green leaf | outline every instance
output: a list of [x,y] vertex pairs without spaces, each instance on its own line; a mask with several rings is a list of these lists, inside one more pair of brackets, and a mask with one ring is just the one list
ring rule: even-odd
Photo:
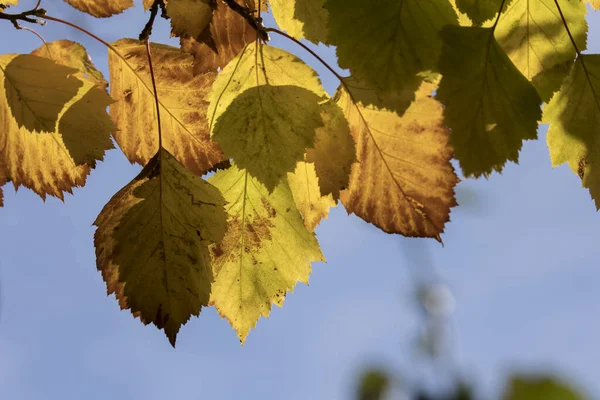
[[504,10],[506,10],[510,4],[512,0],[502,1],[504,0],[456,0],[456,5],[459,11],[467,15],[475,25],[481,25],[486,21],[491,19],[497,15],[502,4],[504,1]]
[[504,393],[503,400],[530,400],[534,399],[553,400],[583,400],[584,397],[566,384],[549,377],[524,377],[516,376],[511,379],[506,392]]
[[349,69],[355,79],[365,83],[371,88],[387,93],[393,93],[400,90],[409,89],[416,90],[421,82],[420,73],[435,70],[441,47],[441,42],[437,32],[444,26],[450,24],[457,25],[457,16],[448,0],[383,0],[376,3],[362,0],[326,0],[325,6],[329,13],[329,41],[336,46],[340,67]]
[[[525,77],[532,81],[543,101],[547,102],[555,91],[559,89],[564,79],[568,74],[576,56],[576,52],[568,33],[565,28],[554,0],[540,0],[532,2],[525,0],[514,0],[511,6],[501,15],[495,31],[495,36],[498,42]],[[560,7],[569,27],[571,33],[580,51],[585,50],[587,34],[586,9],[585,5],[578,0],[559,0]]]
[[507,161],[518,162],[518,154],[524,139],[536,139],[538,121],[541,116],[541,99],[532,84],[520,73],[494,38],[492,28],[466,27],[448,27],[444,28],[441,34],[444,41],[444,46],[440,62],[440,71],[443,75],[436,97],[445,105],[444,116],[446,125],[451,129],[450,142],[466,176],[488,175],[494,170],[500,172]]
[[111,198],[93,224],[98,227],[95,234],[97,266],[106,282],[109,294],[114,293],[123,309],[128,308],[146,324],[151,322],[164,331],[174,347],[178,330],[193,315],[198,315],[202,306],[208,305],[213,277],[208,246],[223,239],[226,228],[225,200],[215,187],[188,171],[166,150],[160,150],[138,176]]
[[236,98],[218,120],[213,130],[213,139],[219,142],[227,158],[234,158],[239,167],[245,169],[272,190],[287,173],[293,170],[297,162],[303,159],[306,149],[314,145],[315,133],[316,129],[324,124],[320,116],[319,97],[311,91],[295,86],[279,86],[263,85],[248,89]]
[[76,70],[56,63],[49,59],[32,55],[23,54],[19,55],[0,55],[0,77],[4,82],[4,90],[5,98],[12,115],[19,126],[33,132],[54,132],[57,124],[59,115],[67,102],[75,96],[82,85],[81,81],[73,76]]
[[221,190],[227,202],[226,210],[229,216],[227,232],[223,241],[212,248],[215,281],[213,285],[211,301],[223,317],[227,318],[243,343],[251,329],[255,327],[260,316],[268,317],[273,303],[282,306],[286,293],[292,290],[298,281],[308,283],[312,261],[325,261],[315,236],[304,225],[302,218],[296,208],[292,194],[286,181],[282,181],[271,193],[257,180],[246,171],[234,165],[227,170],[218,172],[208,181]]
[[317,44],[320,42],[327,44],[328,34],[328,13],[325,7],[325,0],[270,0],[270,7],[276,22],[278,26],[296,39],[305,39]]
[[282,50],[258,44],[248,45],[245,52],[230,62],[217,79],[210,95],[211,102],[208,114],[211,122],[213,139],[219,142],[227,158],[234,158],[239,167],[244,169],[272,190],[287,173],[293,171],[297,161],[302,161],[307,147],[313,147],[316,129],[323,125],[319,103],[326,96],[314,71],[294,56]]
[[600,172],[598,168],[600,160],[596,159],[600,150],[600,136],[597,129],[600,124],[600,55],[582,55],[573,66],[570,74],[564,82],[560,90],[544,108],[543,121],[550,123],[547,138],[552,165],[557,166],[566,162],[574,172],[578,174],[582,181],[583,186],[589,189],[597,209],[600,209]]

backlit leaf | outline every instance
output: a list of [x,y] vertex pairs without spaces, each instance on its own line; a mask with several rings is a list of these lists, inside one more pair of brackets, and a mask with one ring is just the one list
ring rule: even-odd
[[225,4],[220,1],[210,26],[210,32],[213,42],[213,47],[207,44],[192,38],[182,38],[180,42],[182,50],[194,55],[194,73],[197,74],[212,71],[216,71],[219,67],[224,68],[232,59],[238,55],[247,44],[256,40],[257,36],[256,31],[237,13],[232,10]]
[[451,129],[450,142],[466,176],[488,175],[495,170],[500,172],[507,161],[518,162],[518,154],[524,140],[537,138],[537,125],[541,115],[541,100],[535,89],[513,64],[494,38],[492,28],[466,27],[448,27],[443,29],[442,34],[445,43],[440,62],[440,71],[443,75],[436,97],[444,104],[444,122]]
[[340,191],[348,186],[350,173],[352,165],[356,160],[356,151],[354,139],[351,135],[350,128],[342,110],[335,102],[330,100],[322,105],[321,116],[325,126],[317,128],[314,148],[307,149],[306,156],[306,161],[313,164],[318,177],[320,192],[322,196],[332,195],[335,200],[339,199]]
[[325,6],[325,0],[270,0],[271,10],[278,26],[289,34],[297,39],[304,38],[316,44],[320,42],[327,43],[328,33],[327,25],[328,23],[328,12]]
[[226,156],[235,159],[239,167],[244,169],[272,190],[287,173],[293,171],[297,161],[303,160],[306,148],[313,147],[316,129],[323,125],[319,103],[326,95],[315,72],[296,57],[282,50],[259,44],[251,44],[235,59],[230,62],[217,79],[210,94],[211,102],[208,113],[212,126],[213,139],[219,142]]
[[43,45],[30,54],[47,58],[54,61],[59,64],[78,70],[79,72],[72,75],[95,82],[99,87],[106,88],[108,85],[102,74],[93,64],[86,50],[81,44],[67,40],[57,40]]
[[302,160],[307,148],[314,146],[316,129],[324,124],[320,116],[319,97],[314,93],[298,86],[281,86],[261,85],[246,90],[235,99],[217,121],[213,130],[213,139],[219,142],[226,157],[235,159],[240,168],[244,168],[254,177],[263,183],[269,190],[273,190],[280,180],[285,177],[287,172],[293,171],[297,161]]
[[583,186],[589,189],[597,209],[600,209],[600,160],[596,159],[600,150],[600,136],[598,130],[600,123],[600,55],[582,55],[574,65],[569,76],[565,80],[560,90],[544,108],[544,122],[549,122],[550,126],[547,135],[547,140],[553,167],[567,162],[574,173],[578,174],[582,181]]
[[584,0],[585,2],[590,4],[593,9],[596,10],[600,9],[600,0]]
[[355,78],[382,92],[393,92],[406,89],[417,89],[420,82],[419,73],[434,70],[440,54],[441,42],[437,32],[447,24],[457,24],[457,16],[448,0],[406,0],[402,1],[388,0],[379,1],[376,7],[372,2],[361,0],[325,0],[325,6],[329,13],[329,41],[337,47],[337,54],[340,67],[349,69]]
[[0,78],[3,82],[3,90],[0,96],[4,95],[12,115],[19,126],[33,132],[54,132],[58,117],[67,102],[75,96],[82,85],[81,81],[72,75],[76,70],[58,64],[48,59],[32,55],[21,54],[23,55],[8,55],[0,56]]
[[[161,114],[163,146],[187,168],[200,175],[222,160],[222,153],[217,143],[211,142],[206,117],[208,103],[204,99],[215,79],[216,72],[195,75],[192,70],[193,58],[174,47],[158,44],[151,45],[159,101],[161,106]],[[130,39],[123,39],[113,44],[125,60],[109,51],[109,66],[111,78],[111,95],[117,102],[111,106],[110,112],[119,130],[115,135],[117,142],[130,161],[145,165],[158,150],[158,134],[154,96],[149,72],[145,45],[138,41]]]
[[348,213],[354,213],[388,233],[397,233],[411,237],[431,237],[439,240],[445,224],[449,219],[450,208],[456,205],[454,189],[458,179],[450,162],[452,150],[448,145],[448,131],[442,124],[442,105],[429,95],[436,88],[433,84],[423,83],[413,103],[401,117],[390,111],[354,104],[349,94],[344,89],[337,92],[338,103],[344,111],[357,144],[357,162],[353,165],[348,189],[342,193],[341,199]]
[[[576,53],[569,36],[564,26],[554,0],[540,0],[532,2],[525,0],[514,0],[511,5],[500,17],[498,25],[495,31],[495,37],[515,65],[533,84],[544,101],[548,101],[554,91],[558,90],[563,80],[568,74],[575,58]],[[580,51],[585,50],[587,33],[586,12],[586,6],[578,0],[559,0],[560,7],[575,41]]]
[[186,170],[176,159],[165,150],[160,150],[137,177],[111,198],[93,223],[98,227],[95,234],[97,266],[106,281],[109,294],[114,293],[123,308],[128,308],[146,324],[151,322],[164,331],[173,346],[180,327],[187,322],[192,315],[198,315],[202,307],[208,305],[213,277],[208,245],[222,240],[226,227],[225,200],[215,187]]
[[202,38],[206,40],[210,40],[210,31],[208,28],[213,16],[213,12],[216,8],[216,0],[165,0],[167,12],[171,22],[173,36],[183,37]]
[[223,317],[227,318],[238,334],[240,340],[244,342],[250,330],[255,327],[260,316],[268,317],[273,303],[281,306],[287,292],[292,291],[297,282],[308,283],[312,261],[325,261],[314,234],[307,230],[297,209],[287,183],[284,179],[271,193],[247,172],[234,165],[226,171],[220,171],[208,181],[221,190],[227,202],[226,210],[229,216],[227,232],[222,242],[212,248],[213,263],[215,274],[215,280],[212,290],[211,302]]
[[480,25],[484,22],[493,18],[498,14],[501,5],[504,3],[504,10],[506,10],[510,4],[512,0],[502,1],[504,0],[456,0],[455,2],[459,11],[467,15],[475,25]]
[[[46,119],[47,126],[50,126],[49,120],[55,119],[51,132],[32,132],[17,123],[5,98],[0,97],[0,158],[3,165],[4,175],[17,187],[22,185],[31,189],[43,198],[48,194],[63,199],[63,192],[71,193],[73,187],[83,186],[91,167],[95,166],[97,160],[102,160],[106,150],[112,148],[110,133],[115,129],[105,110],[111,100],[104,90],[99,88],[93,82],[72,77],[80,87],[66,103],[62,105],[57,115]],[[25,55],[5,55],[0,57],[1,70],[32,69],[50,63],[71,72],[75,70],[57,65],[45,58]],[[40,91],[30,90],[28,99],[32,104],[47,103],[54,107],[54,103],[43,96],[43,88],[60,88],[64,81],[63,76],[59,74],[58,79],[52,74],[47,74]],[[0,78],[0,94],[11,93],[5,86],[10,80]],[[17,60],[17,67],[11,67],[13,60]]]
[[327,218],[330,208],[336,206],[336,202],[330,194],[322,196],[319,181],[317,176],[314,163],[299,161],[294,172],[288,173],[288,183],[293,195],[296,206],[303,218],[304,224],[308,230],[313,231],[323,218]]
[[81,11],[99,18],[109,17],[113,15],[121,13],[134,5],[133,0],[65,0],[68,4]]

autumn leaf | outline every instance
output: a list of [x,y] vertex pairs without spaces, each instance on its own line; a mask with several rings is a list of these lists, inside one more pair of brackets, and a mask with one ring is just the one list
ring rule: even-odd
[[[93,81],[77,79],[69,74],[76,74],[76,70],[56,64],[48,59],[31,55],[0,55],[0,74],[12,74],[10,79],[0,76],[0,93],[14,95],[13,104],[18,109],[28,109],[20,115],[34,119],[28,123],[40,126],[43,121],[50,132],[33,132],[18,124],[6,98],[0,97],[0,161],[3,165],[3,175],[17,187],[22,185],[31,189],[43,198],[50,195],[63,199],[63,192],[71,193],[73,187],[83,186],[91,167],[95,166],[97,160],[102,160],[106,150],[113,148],[110,135],[115,129],[105,110],[112,101],[104,89],[100,89]],[[64,72],[68,72],[69,76],[65,90],[70,89],[72,79],[78,83],[72,86],[79,87],[65,103],[60,105],[46,93],[53,90],[59,91],[65,83]],[[39,90],[34,87],[23,90],[26,96],[20,94],[21,82],[27,82],[27,77],[33,70],[54,71],[58,70],[62,73],[50,72],[44,75]],[[18,98],[32,107],[15,105]],[[60,93],[57,97],[62,102],[67,97]],[[19,75],[19,70],[24,76]]]
[[121,13],[134,5],[133,0],[64,0],[74,8],[98,18],[102,18],[109,17],[113,15]]
[[[564,78],[568,75],[576,55],[576,51],[564,26],[554,0],[542,0],[531,2],[524,0],[514,0],[509,8],[501,15],[495,31],[495,37],[515,65],[535,86],[543,101],[548,101],[554,92],[559,89]],[[576,1],[566,0],[559,0],[559,5],[570,31],[580,51],[585,50],[587,34],[586,11],[585,5]]]
[[3,81],[4,89],[0,95],[4,94],[6,102],[11,112],[12,116],[19,126],[33,132],[54,132],[59,115],[67,102],[75,96],[82,85],[81,81],[73,76],[75,70],[58,64],[48,59],[36,56],[22,54],[24,55],[8,55],[0,56],[0,77]]
[[211,102],[208,114],[211,123],[213,139],[219,142],[226,157],[235,159],[239,167],[244,169],[272,190],[287,173],[293,171],[297,161],[302,161],[307,148],[313,147],[316,129],[323,125],[319,103],[326,95],[315,72],[296,57],[280,49],[259,44],[252,44],[239,56],[230,62],[217,79],[209,96]]
[[213,277],[208,245],[222,240],[226,229],[225,201],[217,188],[186,170],[167,150],[160,150],[149,162],[139,175],[110,199],[94,222],[97,227],[95,238],[97,265],[106,282],[109,295],[114,292],[122,308],[128,308],[146,324],[151,322],[164,331],[173,346],[180,327],[187,322],[192,315],[199,315],[201,307],[208,305]]
[[593,9],[596,10],[600,9],[600,0],[584,0],[585,2],[590,4]]
[[319,182],[314,164],[302,161],[300,161],[293,172],[288,173],[287,178],[297,208],[304,220],[304,224],[309,231],[313,231],[323,218],[327,218],[330,208],[336,206],[336,202],[331,194],[322,195]]
[[440,60],[440,71],[443,75],[436,97],[444,104],[444,122],[451,130],[450,141],[465,176],[489,175],[494,170],[500,172],[507,161],[517,162],[523,140],[536,138],[538,122],[541,116],[541,99],[532,84],[520,73],[494,38],[492,28],[466,27],[445,27],[441,33],[445,43]]
[[307,149],[306,156],[306,161],[313,164],[318,177],[320,193],[324,197],[330,194],[336,202],[339,198],[340,191],[348,186],[350,173],[352,165],[356,160],[356,151],[354,139],[351,135],[349,124],[342,110],[334,101],[330,100],[322,104],[321,116],[324,125],[316,130],[314,148]]
[[[1,4],[7,7],[14,6],[18,5],[18,0],[3,0]],[[4,8],[0,7],[0,13],[3,12]]]
[[504,0],[454,0],[459,11],[467,15],[475,25],[481,25],[486,21],[491,19],[497,15],[502,4],[504,4],[504,10],[507,10],[512,0],[502,1]]
[[394,112],[360,104],[355,104],[350,94],[346,90],[338,89],[337,101],[349,121],[351,130],[357,144],[357,162],[353,165],[348,189],[342,193],[341,200],[348,213],[354,213],[388,233],[397,233],[411,237],[431,237],[439,240],[445,224],[449,219],[450,208],[456,205],[453,188],[459,181],[450,162],[452,150],[448,145],[448,130],[442,125],[442,105],[430,96],[436,85],[423,83],[412,104],[401,117]]
[[47,43],[32,52],[31,54],[52,60],[61,65],[76,69],[78,72],[71,74],[81,79],[87,79],[96,83],[99,87],[104,88],[108,87],[108,83],[104,78],[102,74],[93,64],[86,50],[81,44],[68,40],[59,40]]
[[[153,61],[156,66],[155,75],[161,115],[163,144],[164,148],[174,155],[185,167],[198,174],[203,173],[222,160],[223,156],[218,144],[211,141],[206,116],[208,104],[204,99],[216,77],[216,72],[195,75],[192,70],[193,58],[174,47],[158,44],[151,44]],[[115,139],[129,160],[145,165],[158,150],[158,130],[155,103],[145,46],[142,42],[130,39],[122,39],[113,44],[121,57],[109,51],[109,67],[111,78],[111,95],[117,102],[111,106],[110,112],[118,128]]]
[[216,0],[165,0],[167,13],[171,21],[172,31],[172,36],[183,37],[190,37],[211,42],[209,26],[212,19],[213,13],[217,6]]
[[453,8],[447,0],[415,0],[395,1],[387,0],[375,7],[371,2],[360,0],[325,0],[325,7],[329,12],[329,41],[338,48],[336,52],[340,67],[348,69],[356,80],[363,82],[368,86],[385,93],[391,93],[407,89],[417,89],[421,81],[420,73],[435,70],[441,47],[441,41],[437,33],[444,25],[457,25],[457,18]]
[[228,214],[228,228],[223,241],[212,247],[213,266],[215,273],[215,281],[212,288],[211,300],[222,317],[227,318],[243,343],[251,329],[255,327],[260,316],[268,317],[273,303],[281,306],[287,292],[292,291],[297,282],[308,283],[312,261],[325,261],[314,234],[307,230],[300,215],[297,210],[287,182],[283,180],[271,193],[257,180],[246,171],[234,165],[227,170],[218,172],[212,177],[208,181],[221,190],[227,202],[226,210]]
[[598,133],[598,127],[600,123],[600,55],[581,55],[574,65],[569,76],[565,80],[560,90],[544,108],[543,121],[551,124],[547,134],[547,139],[552,165],[555,167],[564,163],[568,163],[572,171],[578,174],[582,181],[583,186],[589,189],[597,209],[600,209],[600,173],[596,157],[600,148],[600,137]]
[[243,50],[246,45],[256,40],[257,36],[256,31],[237,13],[232,10],[225,4],[220,2],[214,15],[210,27],[210,34],[213,40],[212,46],[201,41],[191,38],[182,38],[180,42],[182,50],[193,55],[194,59],[194,73],[199,74],[217,70],[217,68],[223,68],[235,57]]
[[278,26],[296,39],[305,39],[317,44],[320,42],[327,44],[328,34],[327,23],[328,25],[328,12],[325,6],[325,0],[270,0],[270,5],[273,16]]

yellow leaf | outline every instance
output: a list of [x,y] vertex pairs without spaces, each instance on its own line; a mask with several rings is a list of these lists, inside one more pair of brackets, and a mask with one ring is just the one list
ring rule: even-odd
[[306,161],[313,164],[319,181],[320,192],[322,196],[332,195],[335,201],[339,200],[340,191],[348,186],[350,173],[352,165],[356,160],[356,153],[355,142],[351,134],[349,125],[342,110],[335,102],[330,100],[322,105],[321,116],[325,126],[317,128],[314,148],[307,149],[306,156]]
[[335,207],[336,203],[331,194],[322,196],[320,187],[314,164],[301,161],[299,161],[293,173],[288,173],[288,183],[293,195],[296,206],[303,218],[304,224],[309,231],[313,231],[323,218],[327,218],[330,207]]
[[[11,6],[15,6],[18,4],[18,0],[3,0],[1,4],[2,4],[7,7]],[[0,9],[0,14],[4,10],[1,6]]]
[[247,169],[250,174],[257,178],[271,191],[279,181],[295,168],[296,162],[302,160],[307,148],[313,147],[316,129],[323,125],[319,103],[326,95],[315,72],[295,56],[282,50],[258,43],[249,45],[236,59],[232,60],[218,77],[209,96],[210,102],[208,114],[212,130],[213,139],[219,142],[226,156],[234,159],[240,168]]
[[58,117],[67,102],[75,96],[82,85],[81,81],[72,75],[76,70],[58,64],[46,58],[22,54],[24,55],[8,55],[0,56],[0,78],[3,82],[6,101],[13,117],[19,126],[33,132],[54,132]]
[[268,317],[273,303],[281,306],[286,293],[292,290],[298,281],[308,283],[312,261],[325,261],[317,242],[315,235],[307,230],[295,206],[293,197],[286,181],[281,181],[272,194],[247,172],[234,165],[227,170],[218,172],[208,181],[221,190],[227,202],[226,210],[229,216],[227,232],[222,242],[212,247],[213,266],[215,273],[215,281],[212,288],[211,303],[215,305],[221,316],[227,318],[243,343],[251,329],[255,327],[260,316]]
[[[45,199],[47,194],[63,199],[63,192],[71,193],[73,187],[84,185],[87,176],[98,159],[103,159],[104,151],[112,148],[110,133],[115,129],[105,110],[112,101],[105,91],[89,80],[81,81],[73,77],[81,87],[67,103],[62,105],[55,118],[53,110],[52,117],[45,121],[57,119],[49,132],[39,133],[30,131],[17,123],[5,98],[0,98],[0,161],[3,165],[3,174],[17,187],[21,185],[28,187]],[[0,94],[18,93],[19,84],[8,90],[5,86],[17,81],[2,78],[3,71],[17,69],[21,69],[26,72],[49,68],[53,71],[63,68],[70,73],[76,70],[57,65],[44,58],[28,55],[5,55],[0,57]],[[58,106],[44,96],[44,90],[51,88],[60,88],[63,81],[62,74],[48,73],[43,76],[44,82],[39,83],[40,87],[38,91],[32,90],[27,97],[32,104],[48,103],[50,108]],[[32,83],[36,84],[38,78],[33,78]],[[11,66],[16,59],[16,67]]]
[[[563,25],[562,19],[556,8],[555,0],[540,0],[533,2],[525,0],[513,0],[511,6],[501,15],[494,34],[499,43],[515,65],[535,86],[543,101],[547,102],[555,91],[559,89],[564,79],[568,74],[576,56],[576,52],[569,35]],[[561,11],[569,27],[570,32],[580,51],[584,51],[586,47],[586,40],[588,27],[586,21],[586,6],[578,1],[566,0],[559,0]]]
[[166,7],[168,15],[171,21],[172,31],[173,36],[183,37],[204,38],[208,39],[210,36],[209,25],[212,19],[213,12],[217,6],[216,0],[165,0]]
[[276,22],[278,26],[296,39],[306,39],[316,44],[320,42],[327,44],[328,34],[327,24],[328,22],[328,12],[325,6],[325,0],[270,0],[271,10]]
[[65,0],[68,4],[81,11],[89,14],[95,17],[100,18],[110,17],[110,16],[121,13],[134,5],[133,0]]
[[600,0],[585,0],[585,2],[589,3],[594,10],[596,10],[600,9]]
[[220,2],[210,25],[210,33],[213,40],[213,47],[207,44],[192,38],[182,38],[180,41],[182,50],[193,55],[194,59],[194,74],[216,71],[218,67],[223,68],[235,57],[240,53],[247,44],[255,41],[257,37],[256,31],[248,24],[246,20],[237,13],[232,10],[224,3]]
[[[222,153],[218,145],[210,140],[206,114],[208,102],[203,99],[216,78],[216,72],[194,75],[192,71],[192,57],[171,46],[151,44],[158,96],[160,102],[163,140],[163,146],[187,168],[200,175],[222,160]],[[110,51],[109,56],[109,67],[111,78],[111,95],[117,102],[111,106],[110,112],[118,128],[115,138],[121,148],[130,161],[145,165],[158,150],[158,134],[154,94],[148,67],[145,45],[141,42],[130,39],[123,39],[113,44],[124,60]]]
[[279,86],[263,85],[247,89],[235,99],[217,121],[213,130],[213,139],[219,142],[227,158],[233,158],[238,166],[245,169],[254,177],[263,183],[269,190],[273,190],[278,183],[286,174],[294,169],[296,162],[303,159],[307,148],[313,147],[316,129],[324,124],[320,116],[319,97],[311,91],[295,86]]
[[600,124],[600,66],[600,55],[592,54],[579,57],[561,88],[544,108],[543,121],[551,124],[546,135],[553,167],[567,162],[572,171],[578,174],[584,187],[588,188],[597,208],[600,209],[600,175],[598,168],[599,162],[598,158],[600,139],[597,128]]
[[154,0],[142,0],[142,3],[145,10],[149,10],[153,4],[154,2]]
[[354,213],[388,233],[397,233],[411,237],[432,237],[439,240],[445,224],[449,219],[450,208],[456,205],[453,188],[459,181],[450,162],[452,151],[448,144],[448,131],[442,124],[442,105],[429,95],[436,88],[433,84],[423,83],[413,103],[401,117],[393,112],[378,109],[372,106],[355,105],[346,91],[338,91],[338,103],[344,111],[357,144],[357,162],[353,165],[348,189],[342,193],[341,199],[349,214]]
[[30,54],[47,58],[54,61],[59,64],[75,69],[80,72],[72,74],[75,76],[83,79],[87,79],[96,83],[99,87],[104,88],[108,87],[108,83],[104,78],[101,72],[95,68],[86,50],[81,44],[67,40],[57,40],[43,45]]
[[139,175],[110,199],[94,223],[98,227],[95,234],[97,265],[107,284],[108,294],[115,293],[122,308],[128,308],[146,324],[151,322],[164,331],[173,346],[180,327],[187,322],[192,315],[198,315],[202,307],[208,305],[213,277],[208,245],[222,240],[226,227],[225,201],[219,191],[201,178],[190,173],[165,150],[161,150],[149,162]]

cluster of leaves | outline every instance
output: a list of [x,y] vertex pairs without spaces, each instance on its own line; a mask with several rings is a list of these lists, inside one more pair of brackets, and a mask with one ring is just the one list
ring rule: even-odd
[[[173,345],[180,326],[206,306],[214,305],[244,340],[261,315],[267,317],[273,304],[280,305],[297,282],[308,282],[312,262],[325,261],[313,230],[337,203],[386,232],[439,239],[455,205],[454,188],[458,181],[450,159],[457,158],[465,176],[486,176],[517,159],[523,140],[535,139],[539,121],[550,122],[548,138],[553,165],[569,162],[600,207],[600,173],[595,170],[596,121],[600,118],[600,55],[584,54],[587,31],[585,1],[577,0],[276,0],[142,0],[152,17],[142,33],[149,34],[158,9],[171,22],[172,34],[180,38],[179,48],[125,38],[109,45],[109,84],[92,64],[82,45],[66,40],[48,43],[29,54],[0,55],[0,182],[27,187],[42,196],[59,196],[84,183],[89,173],[115,141],[130,161],[144,165],[142,172],[112,198],[95,221],[97,266],[121,307],[164,330]],[[300,39],[336,46],[339,66],[350,71],[349,77],[340,77],[340,87],[332,98],[325,92],[315,71],[293,54],[268,44],[268,33],[283,35],[301,45]],[[77,9],[102,19],[134,6],[132,0],[64,0]],[[37,8],[33,14],[8,14],[7,7],[18,2],[1,0],[0,20],[29,21],[25,15],[62,22]],[[284,32],[262,26],[261,12],[268,8]]]

